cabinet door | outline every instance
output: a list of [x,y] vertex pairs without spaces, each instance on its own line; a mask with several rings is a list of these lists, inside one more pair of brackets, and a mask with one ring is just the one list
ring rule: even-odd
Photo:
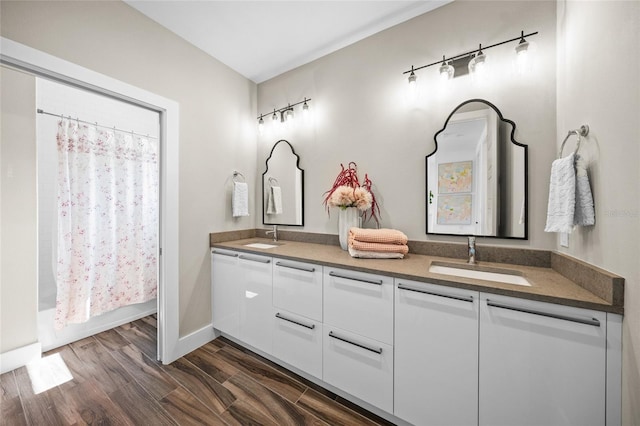
[[389,413],[393,413],[393,347],[389,345],[325,324],[323,340],[323,380],[328,383],[344,391]]
[[322,349],[323,326],[320,322],[280,309],[274,308],[273,355],[283,361],[299,369],[322,380]]
[[322,321],[322,266],[306,263],[280,259],[274,259],[273,274],[273,305],[277,307],[302,316],[318,321]]
[[213,327],[234,337],[239,337],[239,323],[241,288],[241,282],[238,264],[238,253],[219,249],[212,249],[211,253],[212,287],[212,319]]
[[478,321],[479,293],[467,290],[396,279],[395,302],[395,320],[394,415],[417,425],[477,425],[478,407]]
[[270,257],[248,254],[239,254],[238,263],[242,278],[241,282],[242,286],[240,309],[240,339],[250,345],[267,353],[271,353],[273,320],[272,315],[272,262]]
[[334,268],[324,267],[324,323],[334,326],[392,345],[393,341],[393,278],[372,274]]
[[495,295],[481,294],[480,321],[479,425],[502,425],[604,425],[605,419],[606,313]]

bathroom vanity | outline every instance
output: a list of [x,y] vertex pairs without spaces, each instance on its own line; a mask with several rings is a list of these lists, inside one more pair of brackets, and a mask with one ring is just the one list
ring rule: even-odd
[[[403,260],[354,259],[337,246],[293,241],[272,242],[256,238],[211,244],[213,328],[229,338],[397,424],[434,425],[457,425],[620,424],[621,348],[622,300],[606,301],[551,268],[480,262],[484,270],[508,271],[524,279],[529,285],[488,280],[492,276],[459,276],[429,271],[432,266],[445,265],[454,271],[466,268],[465,261],[411,253]],[[611,276],[611,286],[622,285],[620,277]]]

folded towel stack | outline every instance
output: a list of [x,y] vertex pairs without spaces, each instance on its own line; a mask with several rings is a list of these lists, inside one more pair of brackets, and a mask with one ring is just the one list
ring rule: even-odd
[[383,258],[387,259],[402,258],[408,253],[408,248],[407,243],[408,239],[406,235],[400,231],[391,229],[364,229],[355,227],[350,229],[348,243],[348,251],[352,257],[365,258]]

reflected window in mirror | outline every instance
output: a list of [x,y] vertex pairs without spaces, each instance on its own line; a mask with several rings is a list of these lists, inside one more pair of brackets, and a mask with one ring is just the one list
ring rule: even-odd
[[514,140],[515,122],[504,118],[496,106],[486,100],[473,99],[464,102],[454,109],[446,120],[442,129],[435,134],[435,150],[426,157],[427,234],[452,235],[470,235],[501,238],[528,239],[528,215],[527,146]]
[[304,226],[304,213],[303,170],[299,168],[299,157],[295,152],[291,144],[285,140],[279,140],[274,145],[266,161],[266,169],[262,176],[263,225],[277,225]]

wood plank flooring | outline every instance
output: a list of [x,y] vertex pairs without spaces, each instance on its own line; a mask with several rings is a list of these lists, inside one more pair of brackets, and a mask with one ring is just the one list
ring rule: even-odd
[[42,356],[60,354],[74,379],[39,394],[34,394],[26,366],[0,376],[0,425],[79,425],[83,424],[118,425],[348,425],[386,425],[390,423],[287,370],[223,338],[219,338],[169,365],[163,365],[155,360],[156,336],[156,316],[150,316],[48,352]]

